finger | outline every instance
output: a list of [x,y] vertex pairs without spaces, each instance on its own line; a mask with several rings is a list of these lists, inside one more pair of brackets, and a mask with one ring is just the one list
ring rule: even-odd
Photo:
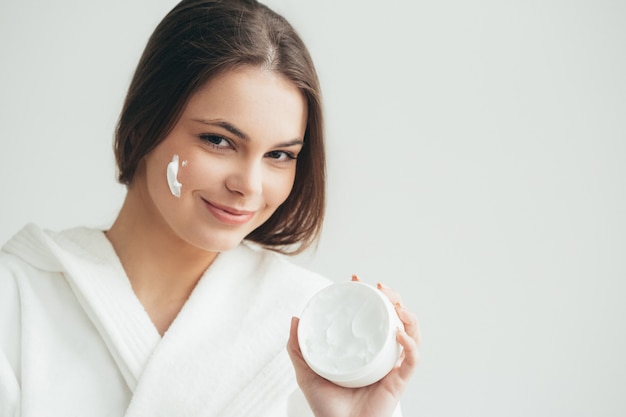
[[303,359],[299,345],[298,336],[298,329],[299,319],[296,317],[292,317],[291,322],[290,330],[290,334],[287,345],[287,349],[289,354],[293,361],[295,359]]
[[377,283],[377,288],[385,294],[392,303],[393,304],[400,303],[403,301],[402,300],[399,294],[390,288],[386,286],[381,283]]
[[414,339],[418,346],[421,342],[421,333],[419,328],[419,324],[416,315],[405,307],[405,306],[398,302],[395,305],[395,309],[400,319],[404,325],[406,333]]
[[410,377],[419,363],[419,353],[416,341],[403,330],[398,328],[398,330],[396,338],[399,344],[403,347],[405,356],[400,366],[397,370],[399,377],[406,382]]
[[351,280],[355,282],[360,282],[360,278],[355,274],[354,275],[353,273],[352,278]]
[[304,359],[300,349],[298,337],[298,329],[299,319],[292,316],[290,332],[290,336],[287,345],[287,350],[295,371],[297,381],[301,386],[311,380],[316,378],[316,374],[312,371]]

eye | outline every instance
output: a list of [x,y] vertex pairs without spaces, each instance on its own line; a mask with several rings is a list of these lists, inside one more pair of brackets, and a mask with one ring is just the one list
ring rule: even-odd
[[202,141],[213,147],[218,148],[227,148],[231,146],[230,142],[225,138],[221,136],[217,135],[209,134],[201,134],[199,136]]
[[271,159],[273,159],[280,162],[285,162],[297,159],[297,155],[293,153],[285,151],[281,151],[277,150],[276,151],[272,151],[267,153],[266,156]]

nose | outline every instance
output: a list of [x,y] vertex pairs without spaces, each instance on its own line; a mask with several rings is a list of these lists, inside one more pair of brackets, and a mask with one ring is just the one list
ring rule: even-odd
[[236,165],[226,179],[226,186],[230,191],[242,195],[240,196],[248,197],[261,194],[263,178],[262,173],[262,164],[258,161],[242,161],[241,163]]

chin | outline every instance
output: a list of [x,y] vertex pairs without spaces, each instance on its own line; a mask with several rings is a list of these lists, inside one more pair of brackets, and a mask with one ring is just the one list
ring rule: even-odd
[[243,242],[244,237],[240,236],[213,236],[208,239],[202,239],[196,246],[208,252],[214,252],[218,253],[227,251],[233,249]]

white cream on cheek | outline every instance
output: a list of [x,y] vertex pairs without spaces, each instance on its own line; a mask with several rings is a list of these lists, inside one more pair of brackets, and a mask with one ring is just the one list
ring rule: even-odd
[[387,332],[385,307],[376,296],[355,290],[347,287],[345,291],[335,291],[319,298],[315,304],[314,311],[310,311],[311,317],[309,337],[306,341],[306,347],[311,360],[327,372],[334,373],[341,373],[352,372],[369,363],[380,350],[385,342]]
[[[182,185],[178,180],[177,175],[178,177],[179,163],[179,158],[177,154],[174,154],[171,162],[167,166],[166,174],[167,178],[168,185],[171,192],[175,197],[180,198]],[[183,161],[183,166],[187,166],[187,161]]]

